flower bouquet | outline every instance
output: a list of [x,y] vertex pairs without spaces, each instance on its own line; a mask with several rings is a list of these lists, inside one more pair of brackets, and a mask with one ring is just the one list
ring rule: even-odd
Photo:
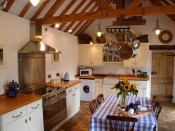
[[120,91],[117,93],[117,97],[119,97],[121,95],[122,100],[120,105],[121,107],[125,107],[126,105],[126,101],[125,103],[126,96],[127,96],[132,93],[133,95],[137,95],[138,93],[137,87],[135,83],[130,85],[130,81],[126,79],[122,80],[124,81],[120,80],[114,85],[115,86],[110,89],[116,89]]

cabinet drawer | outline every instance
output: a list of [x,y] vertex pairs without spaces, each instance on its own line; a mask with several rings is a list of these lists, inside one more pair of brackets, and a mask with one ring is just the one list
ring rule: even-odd
[[17,109],[7,113],[3,115],[5,119],[6,123],[9,123],[18,119],[22,117],[27,114],[26,111],[26,106],[22,106],[24,107],[21,107]]
[[134,83],[138,86],[142,85],[146,85],[147,87],[147,81],[136,81],[130,80],[130,84],[133,84]]
[[73,92],[74,90],[74,86],[70,87],[66,89],[66,93],[67,95]]
[[74,91],[79,90],[79,84],[78,84],[74,86]]
[[95,79],[95,84],[102,84],[102,79]]
[[27,105],[27,113],[33,112],[34,111],[40,108],[42,108],[42,99],[39,100]]

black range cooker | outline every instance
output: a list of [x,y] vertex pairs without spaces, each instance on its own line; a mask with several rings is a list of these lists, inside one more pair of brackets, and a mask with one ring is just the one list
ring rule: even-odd
[[37,95],[42,95],[43,105],[43,109],[44,125],[44,129],[45,131],[49,131],[63,120],[67,117],[66,99],[66,89],[61,87],[56,87],[58,86],[53,87],[39,86],[40,87],[27,88],[29,89],[21,90],[22,93]]

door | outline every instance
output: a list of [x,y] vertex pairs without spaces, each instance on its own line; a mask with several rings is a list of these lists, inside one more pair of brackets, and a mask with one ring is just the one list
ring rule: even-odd
[[148,50],[149,46],[147,45],[143,45],[143,44],[139,47],[138,52],[138,57],[137,55],[135,65],[141,67],[147,67],[148,66],[147,63],[148,59],[148,55],[146,54],[148,54]]
[[28,122],[27,119],[27,115],[25,116],[20,118],[6,125],[6,131],[15,131],[13,130],[18,131],[28,131],[28,124],[27,126]]
[[166,56],[169,54],[175,54],[172,52],[167,52],[163,51],[165,52],[153,52],[152,55],[152,61],[151,84],[151,98],[153,95],[157,95],[160,102],[166,102],[171,103],[172,102],[173,84],[174,65],[174,57],[172,56]]
[[115,86],[113,85],[103,85],[103,88],[104,98],[108,97],[106,96],[109,95],[116,95],[117,97],[117,92],[119,92],[115,89],[110,89]]
[[43,116],[43,112],[42,108],[40,108],[28,114],[28,125],[29,131],[44,131]]
[[82,52],[81,59],[81,64],[84,65],[91,65],[91,47],[90,47],[84,46],[86,47],[81,47],[81,54]]
[[102,52],[103,47],[99,46],[93,46],[91,52],[92,50],[92,64],[95,65],[102,65],[103,59],[102,61],[103,56],[102,58],[103,54],[103,50]]

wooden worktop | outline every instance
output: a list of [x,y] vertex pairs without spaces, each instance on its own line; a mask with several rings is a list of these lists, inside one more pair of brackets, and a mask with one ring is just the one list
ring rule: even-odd
[[56,84],[51,84],[50,82],[46,83],[48,87],[49,86],[57,86],[65,88],[67,88],[75,85],[81,83],[81,80],[69,80],[68,82],[62,81]]
[[18,94],[17,97],[14,98],[10,97],[9,97],[5,94],[1,95],[0,96],[0,115],[2,115],[16,109],[31,103],[40,99],[42,99],[42,96],[37,95],[25,94]]
[[106,78],[111,78],[124,80],[123,79],[133,80],[144,81],[148,81],[149,80],[148,76],[147,78],[139,77],[132,77],[134,76],[127,74],[129,75],[125,74],[119,74],[115,76],[111,76],[110,74],[102,74],[102,76],[101,78],[99,73],[98,75],[96,74],[95,74],[91,76],[81,76],[77,75],[74,77],[79,78],[83,78],[92,79],[103,78],[101,79]]

